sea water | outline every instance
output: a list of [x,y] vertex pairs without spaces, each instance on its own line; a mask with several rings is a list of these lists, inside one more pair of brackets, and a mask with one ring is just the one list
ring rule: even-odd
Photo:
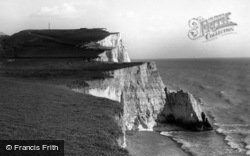
[[193,94],[195,98],[203,104],[202,109],[210,115],[210,120],[212,120],[215,130],[207,132],[190,132],[186,131],[166,132],[162,132],[161,134],[172,138],[177,142],[182,144],[183,149],[197,156],[212,156],[227,155],[237,156],[250,155],[250,58],[233,58],[221,59],[173,59],[151,60],[146,60],[156,62],[158,70],[164,82],[168,89],[175,90],[182,89]]

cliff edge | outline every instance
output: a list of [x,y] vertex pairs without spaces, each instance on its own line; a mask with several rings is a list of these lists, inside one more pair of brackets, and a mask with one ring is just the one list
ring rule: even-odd
[[85,81],[87,87],[75,86],[70,86],[71,89],[75,91],[100,97],[108,98],[109,99],[120,102],[123,106],[124,110],[124,117],[126,130],[147,129],[152,129],[156,124],[157,116],[163,109],[165,102],[166,97],[164,89],[165,87],[158,72],[157,71],[155,63],[143,63],[140,65],[105,72],[105,75],[109,75],[109,78],[96,80],[91,80]]
[[25,58],[82,58],[89,61],[92,60],[98,61],[113,62],[130,62],[130,59],[126,50],[123,45],[120,33],[112,33],[100,28],[93,29],[81,28],[82,29],[48,30],[27,30],[21,31],[11,36],[4,40],[3,45],[5,52],[5,57],[10,59]]
[[[72,30],[28,30],[22,31],[7,38],[3,42],[4,56],[5,60],[0,67],[0,74],[7,76],[28,78],[33,77],[39,78],[43,80],[54,80],[55,85],[59,83],[65,85],[73,91],[80,93],[87,94],[94,96],[114,100],[116,104],[121,106],[122,110],[113,116],[122,133],[113,137],[122,148],[126,146],[125,130],[153,130],[154,127],[165,124],[173,123],[191,130],[200,131],[212,130],[212,127],[205,112],[202,111],[201,106],[190,93],[182,91],[171,92],[167,89],[162,80],[154,62],[131,62],[122,42],[121,37],[119,33],[110,33],[103,29],[74,29]],[[105,119],[107,126],[111,120],[110,118]],[[97,106],[101,107],[106,107],[105,103]],[[87,111],[94,112],[89,106]],[[92,100],[88,105],[92,105]],[[101,127],[96,128],[101,129]]]
[[193,130],[198,131],[211,130],[212,128],[204,111],[202,113],[201,105],[193,98],[192,94],[183,91],[171,92],[167,90],[158,72],[154,62],[150,62],[148,63],[143,63],[136,66],[127,67],[122,69],[117,69],[105,72],[108,77],[109,78],[83,81],[87,84],[84,86],[70,86],[71,89],[77,92],[93,95],[98,97],[102,97],[117,101],[123,105],[124,111],[124,122],[126,130],[152,130],[157,124],[168,123],[174,123],[180,126]]

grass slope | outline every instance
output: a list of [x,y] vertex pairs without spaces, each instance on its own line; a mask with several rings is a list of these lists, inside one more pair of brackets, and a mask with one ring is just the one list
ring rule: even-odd
[[113,34],[109,32],[101,29],[67,29],[63,30],[25,30],[17,33],[11,36],[4,41],[4,45],[6,50],[6,54],[5,54],[7,58],[37,58],[48,57],[46,58],[53,57],[62,57],[66,58],[71,57],[79,58],[80,57],[88,59],[97,58],[99,54],[104,52],[107,48],[96,50],[91,50],[83,48],[80,48],[82,43],[87,43],[101,40],[105,38],[111,34]]
[[77,93],[71,91],[66,88],[60,87],[53,85],[49,85],[45,83],[36,83],[25,80],[14,78],[8,78],[0,77],[0,140],[9,139],[60,139],[65,140],[65,155],[90,156],[96,156],[100,155],[107,156],[111,156],[128,155],[127,151],[117,146],[116,139],[121,133],[121,130],[116,123],[114,119],[114,116],[122,112],[122,108],[118,103],[110,100]]

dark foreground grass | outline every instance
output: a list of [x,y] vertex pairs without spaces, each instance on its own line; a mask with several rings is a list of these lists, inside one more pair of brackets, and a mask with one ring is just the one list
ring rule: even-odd
[[31,140],[38,139],[40,140],[47,139],[65,140],[65,155],[88,156],[96,156],[100,155],[107,156],[111,156],[128,155],[128,152],[118,146],[116,140],[121,134],[121,130],[115,121],[114,116],[118,115],[122,110],[121,106],[117,102],[102,98],[93,97],[93,96],[76,93],[65,88],[53,85],[49,85],[44,83],[30,82],[15,78],[8,78],[0,77],[0,140],[8,139],[13,140],[20,139],[24,140],[31,139]]
[[67,58],[69,59],[17,59],[12,62],[2,62],[2,66],[0,63],[0,75],[11,77],[16,77],[30,79],[36,78],[41,80],[42,79],[49,79],[49,81],[56,80],[52,83],[61,84],[66,84],[71,86],[75,84],[79,85],[80,84],[87,80],[104,79],[112,77],[112,74],[106,72],[141,65],[143,64],[143,62],[123,63],[118,63],[96,62],[86,62],[81,59],[73,59]]

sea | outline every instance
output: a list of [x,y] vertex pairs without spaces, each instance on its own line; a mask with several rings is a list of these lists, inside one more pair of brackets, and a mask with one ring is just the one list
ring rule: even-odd
[[202,104],[202,108],[209,116],[214,128],[214,131],[200,132],[178,131],[169,131],[161,132],[161,134],[167,137],[171,137],[176,143],[181,144],[182,149],[191,155],[198,156],[243,156],[250,155],[250,58],[213,58],[209,59],[166,59],[144,60],[142,61],[152,61],[156,63],[159,72],[167,88],[171,90],[178,90],[182,89],[189,92]]

